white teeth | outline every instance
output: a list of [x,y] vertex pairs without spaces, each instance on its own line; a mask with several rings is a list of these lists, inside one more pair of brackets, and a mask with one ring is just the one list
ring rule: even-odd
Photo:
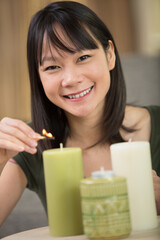
[[79,94],[73,95],[68,95],[67,97],[70,99],[76,99],[84,96],[91,91],[92,87],[91,87],[87,90],[86,90]]

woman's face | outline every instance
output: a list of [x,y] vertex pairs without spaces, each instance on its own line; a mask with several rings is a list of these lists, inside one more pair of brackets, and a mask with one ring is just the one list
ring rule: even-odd
[[[99,112],[102,108],[103,109],[105,98],[110,86],[110,70],[114,69],[115,59],[114,48],[112,43],[110,41],[110,46],[106,53],[99,43],[97,49],[78,51],[74,53],[70,53],[59,49],[57,50],[51,46],[51,49],[50,49],[44,38],[42,53],[42,63],[39,67],[39,73],[42,84],[46,95],[50,101],[59,107],[63,109],[66,113],[72,116],[81,117],[85,117],[91,114],[95,111]],[[73,47],[69,41],[68,40],[68,45]]]

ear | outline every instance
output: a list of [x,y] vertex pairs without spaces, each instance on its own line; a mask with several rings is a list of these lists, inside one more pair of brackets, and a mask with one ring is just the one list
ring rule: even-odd
[[108,64],[109,70],[113,70],[115,66],[116,57],[115,54],[114,50],[114,46],[111,40],[109,40],[109,45],[106,50],[106,55]]

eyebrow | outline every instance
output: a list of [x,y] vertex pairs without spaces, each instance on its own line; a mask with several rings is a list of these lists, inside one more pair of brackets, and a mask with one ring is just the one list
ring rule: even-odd
[[[52,61],[56,62],[56,58],[54,56],[53,58],[53,54],[52,56],[44,56],[40,62],[40,65],[43,65],[45,61]],[[71,53],[74,54],[75,54],[79,51],[75,51],[73,52]]]
[[52,56],[44,56],[40,62],[40,65],[43,65],[45,63],[43,62],[50,61],[54,61],[55,63],[56,59]]

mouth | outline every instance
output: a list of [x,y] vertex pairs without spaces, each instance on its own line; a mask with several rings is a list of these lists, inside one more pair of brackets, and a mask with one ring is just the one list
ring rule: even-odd
[[78,99],[83,97],[88,94],[89,94],[89,91],[90,93],[93,88],[93,86],[91,86],[91,87],[81,92],[76,94],[67,95],[63,96],[69,99]]

